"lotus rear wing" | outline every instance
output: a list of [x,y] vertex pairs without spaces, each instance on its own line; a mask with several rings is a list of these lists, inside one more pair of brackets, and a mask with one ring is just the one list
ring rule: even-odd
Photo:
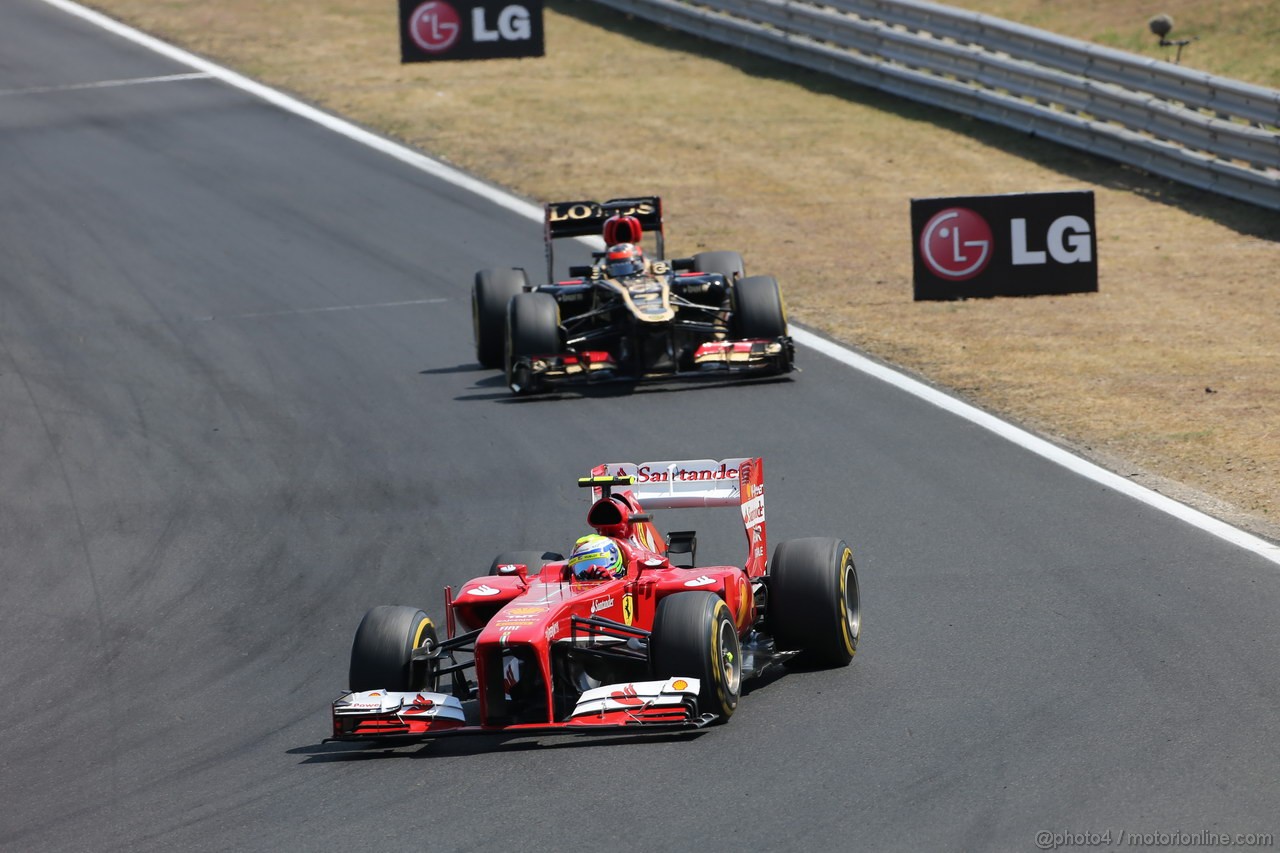
[[[764,575],[767,556],[767,537],[764,501],[763,465],[761,457],[718,460],[696,460],[604,463],[592,469],[591,476],[605,479],[632,478],[632,484],[627,488],[644,509],[722,507],[735,506],[739,508],[749,546],[746,570],[750,577]],[[593,502],[604,495],[603,485],[592,488]]]
[[646,235],[651,233],[655,235],[656,260],[665,259],[663,220],[661,198],[656,195],[615,199],[599,202],[590,200],[553,202],[544,207],[544,236],[546,252],[548,281],[555,282],[553,241],[563,238],[588,236],[601,237],[605,220],[614,215],[636,216]]

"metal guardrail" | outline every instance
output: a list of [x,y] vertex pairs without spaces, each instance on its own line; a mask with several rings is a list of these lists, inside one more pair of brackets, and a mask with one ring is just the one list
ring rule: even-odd
[[1280,122],[1280,91],[1196,71],[1162,61],[1064,37],[991,16],[972,13],[932,3],[909,0],[858,0],[834,3],[837,7],[893,25],[932,32],[937,36],[980,45],[1018,57],[1034,57],[1037,63],[1074,74],[1195,106],[1258,123],[1274,125]]
[[668,0],[596,0],[602,4],[657,23],[914,100],[975,117],[1113,159],[1179,182],[1280,211],[1280,91],[1193,71],[1172,64],[1060,36],[988,16],[917,0]]

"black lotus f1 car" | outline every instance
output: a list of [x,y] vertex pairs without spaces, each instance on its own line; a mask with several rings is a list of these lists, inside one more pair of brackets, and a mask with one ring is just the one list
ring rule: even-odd
[[[472,294],[473,328],[477,358],[484,367],[504,367],[509,388],[517,394],[537,393],[561,384],[606,379],[638,380],[721,371],[777,375],[793,370],[794,353],[779,285],[773,276],[746,276],[741,254],[731,251],[713,251],[666,260],[661,198],[652,196],[596,201],[555,202],[544,207],[548,284],[532,286],[524,269],[487,269],[476,272]],[[562,238],[603,236],[606,251],[593,252],[591,265],[569,266],[569,279],[555,280],[554,243]],[[647,257],[641,247],[646,236],[652,236],[653,255]]]

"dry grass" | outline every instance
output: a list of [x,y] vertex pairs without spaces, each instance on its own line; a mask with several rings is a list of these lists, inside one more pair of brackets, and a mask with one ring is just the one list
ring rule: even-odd
[[[1280,256],[1280,216],[1182,188],[1088,156],[634,22],[582,0],[552,0],[545,18],[548,54],[544,59],[399,66],[393,4],[348,0],[95,0],[96,7],[435,154],[534,200],[658,192],[666,202],[673,251],[741,247],[751,270],[780,273],[793,318],[908,369],[1157,486],[1274,537],[1280,517],[1280,289],[1271,281]],[[1091,188],[1096,193],[1101,291],[1095,295],[917,304],[911,301],[909,200],[914,197]],[[1149,15],[1179,7],[1138,11],[1138,3],[1070,4],[1088,13],[1072,34],[1087,36],[1132,17],[1143,34]],[[976,0],[970,5],[1045,26],[1071,14],[1046,0]],[[1242,11],[1262,4],[1232,0],[1216,7]]]
[[1280,54],[1274,50],[1274,40],[1280,32],[1280,6],[1269,0],[1231,0],[1227,2],[1204,2],[1197,0],[1084,0],[1068,3],[1050,0],[968,0],[943,3],[989,14],[1065,35],[1171,61],[1177,56],[1175,48],[1161,48],[1146,23],[1157,14],[1168,14],[1175,23],[1169,39],[1197,38],[1182,50],[1183,66],[1273,87],[1280,86]]

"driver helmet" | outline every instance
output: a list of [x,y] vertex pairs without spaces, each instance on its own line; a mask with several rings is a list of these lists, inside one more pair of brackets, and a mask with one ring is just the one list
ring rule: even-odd
[[605,257],[607,274],[612,278],[620,278],[644,272],[644,258],[640,247],[632,243],[620,243],[609,247]]
[[611,538],[597,534],[589,534],[578,539],[568,559],[568,563],[575,580],[584,581],[605,580],[625,576],[626,566],[621,549]]

